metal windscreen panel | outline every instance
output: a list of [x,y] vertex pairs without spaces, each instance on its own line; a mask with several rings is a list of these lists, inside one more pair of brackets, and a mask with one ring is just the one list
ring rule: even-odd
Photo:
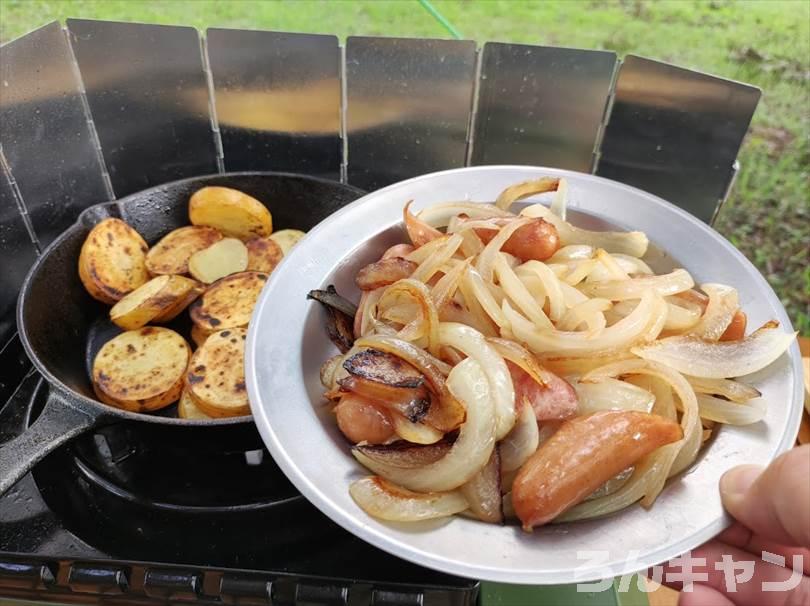
[[12,189],[9,175],[0,166],[0,260],[0,270],[0,351],[16,330],[15,313],[17,297],[24,278],[36,258],[36,251],[19,209]]
[[69,19],[67,23],[71,41],[83,80],[88,101],[115,193],[119,197],[153,185],[186,177],[217,172],[216,152],[211,128],[207,82],[203,70],[199,37],[195,28]]
[[208,29],[206,33],[208,57],[215,93],[215,106],[223,147],[225,168],[230,171],[251,170],[271,170],[310,174],[339,180],[342,153],[340,135],[340,51],[337,36],[223,29]]
[[597,171],[599,175],[633,185],[663,197],[707,222],[711,222],[734,174],[734,163],[761,94],[759,88],[635,56],[627,56],[619,73],[613,107],[601,147],[601,157]]
[[616,65],[616,53],[610,52],[497,43],[487,43],[483,50],[479,92],[472,146],[471,164],[512,164],[545,166],[590,172],[594,163],[594,149],[599,136]]
[[3,46],[0,50],[0,144],[23,199],[40,243],[45,246],[74,221],[82,208],[111,199],[103,178],[103,168],[91,134],[80,93],[80,85],[76,75],[69,46],[59,23],[54,22]]
[[474,41],[465,41],[356,37],[349,37],[346,46],[346,71],[347,99],[346,134],[348,141],[348,182],[364,189],[374,189],[417,175],[461,166],[465,163],[468,127],[473,93],[476,51]]

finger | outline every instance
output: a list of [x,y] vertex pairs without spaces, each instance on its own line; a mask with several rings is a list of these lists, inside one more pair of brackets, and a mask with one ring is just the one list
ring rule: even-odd
[[680,592],[678,599],[678,606],[735,606],[734,602],[726,597],[724,594],[708,586],[700,584],[695,584],[692,592]]
[[779,457],[763,471],[755,466],[743,466],[732,469],[721,478],[720,487],[723,504],[730,514],[756,534],[781,544],[810,547],[810,450],[810,444],[789,450]]
[[715,540],[744,550],[760,558],[765,551],[784,557],[788,563],[794,561],[794,556],[801,556],[802,567],[804,575],[810,575],[810,549],[800,547],[786,546],[754,534],[748,528],[737,522],[716,537]]
[[[793,573],[791,568],[792,562],[786,561],[787,568],[766,562],[745,551],[717,541],[712,541],[691,552],[693,589],[699,584],[707,586],[723,594],[737,606],[791,606],[795,604],[806,604],[810,596],[810,577],[802,575],[796,587],[789,591],[763,591],[763,583],[782,583],[788,580]],[[724,569],[726,565],[721,557],[725,554],[730,555],[733,562],[738,565],[729,573],[741,577],[743,568],[739,563],[746,562],[753,562],[753,576],[746,582],[726,583]],[[681,567],[666,564],[664,568],[664,584],[675,589],[682,590],[684,583],[676,579],[686,571]],[[705,558],[705,564],[696,562],[695,558]],[[718,562],[722,567],[717,567]]]

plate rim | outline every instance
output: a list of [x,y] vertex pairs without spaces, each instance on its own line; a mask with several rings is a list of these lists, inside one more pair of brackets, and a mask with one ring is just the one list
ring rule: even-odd
[[[692,549],[715,536],[731,524],[732,519],[726,512],[699,530],[667,545],[650,550],[637,560],[578,567],[574,573],[563,577],[558,570],[495,569],[445,558],[402,542],[365,524],[360,516],[367,515],[360,510],[352,514],[332,505],[330,501],[289,456],[270,422],[266,408],[260,405],[262,399],[257,381],[256,364],[258,322],[253,322],[267,303],[267,294],[279,275],[274,271],[257,302],[249,327],[246,345],[245,367],[248,392],[255,421],[261,436],[271,455],[287,477],[306,498],[331,520],[349,532],[376,547],[404,560],[447,573],[480,580],[507,583],[522,583],[540,585],[567,583],[582,583],[634,573],[651,565],[668,560]],[[783,305],[759,271],[741,252],[716,231],[686,211],[659,196],[633,186],[592,174],[550,167],[518,165],[490,165],[457,168],[425,174],[395,183],[359,198],[326,218],[307,233],[307,239],[314,239],[334,221],[358,207],[367,205],[389,192],[412,184],[442,176],[515,170],[575,178],[630,191],[661,204],[685,218],[693,227],[702,231],[759,276],[779,304],[784,320],[779,323],[792,331],[793,327]],[[794,443],[802,412],[801,400],[803,384],[794,377],[801,377],[801,359],[798,342],[794,341],[788,351],[794,388],[789,408],[785,431],[773,452],[773,459],[789,449]],[[589,212],[586,205],[576,209]]]

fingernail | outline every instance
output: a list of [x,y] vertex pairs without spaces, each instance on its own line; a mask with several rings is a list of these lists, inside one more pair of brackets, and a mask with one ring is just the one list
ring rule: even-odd
[[750,487],[763,471],[762,467],[755,465],[743,465],[734,468],[725,473],[721,478],[720,483],[720,492],[724,499],[739,501],[746,493]]

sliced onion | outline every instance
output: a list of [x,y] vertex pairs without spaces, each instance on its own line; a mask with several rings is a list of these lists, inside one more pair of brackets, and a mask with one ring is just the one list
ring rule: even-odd
[[696,393],[701,394],[718,395],[734,402],[743,403],[763,395],[758,390],[751,386],[739,381],[724,379],[711,379],[689,376],[687,374],[686,378],[692,386]]
[[747,375],[766,367],[784,353],[795,339],[797,333],[788,333],[778,330],[778,322],[770,322],[741,341],[715,342],[708,341],[692,336],[679,336],[665,338],[653,343],[633,348],[633,353],[643,358],[665,364],[684,374],[705,378],[723,378]]
[[[409,297],[418,305],[424,327],[422,334],[426,334],[428,339],[428,349],[431,354],[438,357],[440,344],[438,329],[439,323],[437,310],[427,286],[421,282],[410,278],[400,280],[386,288],[377,305],[379,310],[385,308],[387,303],[396,301],[398,297]],[[415,331],[414,335],[418,337],[419,333]]]
[[349,488],[350,495],[360,508],[373,517],[387,521],[410,522],[447,517],[465,510],[468,506],[465,498],[457,491],[425,494],[409,491],[390,483],[379,477],[368,477],[353,482]]
[[624,486],[630,479],[635,468],[631,467],[626,469],[607,481],[599,488],[583,500],[586,501],[606,497],[616,492]]
[[767,412],[764,402],[758,399],[743,403],[736,403],[705,394],[698,394],[697,397],[700,414],[704,419],[731,425],[746,425],[755,423],[763,419]]
[[462,278],[471,260],[468,259],[463,262],[455,264],[452,268],[443,275],[431,290],[431,296],[434,302],[437,312],[441,312],[444,306],[448,304],[454,296],[458,288]]
[[601,353],[623,349],[638,341],[648,327],[655,311],[657,300],[651,292],[647,290],[636,309],[629,315],[612,326],[605,328],[597,337],[578,332],[539,330],[505,303],[504,313],[515,336],[537,354],[553,355],[557,357],[592,357]]
[[678,269],[668,274],[657,276],[642,277],[626,280],[614,280],[589,283],[581,286],[581,290],[591,297],[599,297],[617,301],[629,299],[639,299],[644,291],[651,290],[660,296],[673,295],[690,289],[695,283],[688,272],[682,269]]
[[668,306],[664,299],[660,297],[656,297],[655,304],[655,308],[649,323],[645,330],[640,337],[638,341],[645,342],[651,342],[658,338],[664,327],[668,316]]
[[644,261],[639,258],[629,255],[613,252],[612,256],[628,274],[646,274],[651,275],[655,273]]
[[435,444],[444,438],[444,433],[423,422],[414,422],[402,415],[391,412],[389,416],[396,434],[402,439],[414,444],[427,445]]
[[601,266],[604,267],[611,279],[616,280],[625,280],[629,278],[628,272],[623,268],[621,263],[609,253],[603,249],[598,249],[596,252],[596,257],[600,262]]
[[[368,334],[374,330],[377,323],[377,306],[380,299],[387,287],[382,287],[373,291],[368,291],[363,293],[357,315],[360,316],[360,334],[355,334],[356,338]],[[355,323],[355,333],[357,332],[357,323]]]
[[536,179],[522,182],[508,187],[501,192],[496,200],[495,205],[502,210],[507,210],[515,202],[530,196],[557,190],[560,182],[560,178],[548,177],[543,177]]
[[593,357],[549,357],[543,359],[543,365],[552,372],[562,377],[580,376],[596,368],[604,366],[609,363],[633,358],[632,354],[628,352],[619,352],[615,353]]
[[533,354],[521,345],[511,340],[499,338],[487,338],[487,341],[503,359],[508,361],[516,365],[529,375],[536,382],[542,386],[549,385],[554,379],[554,375],[544,368]]
[[462,254],[465,258],[474,257],[480,254],[483,250],[485,245],[477,234],[472,230],[468,230],[461,232],[462,242],[460,249]]
[[560,285],[565,307],[571,308],[583,302],[588,300],[588,297],[575,288],[563,282],[559,282]]
[[708,295],[709,299],[704,315],[690,333],[691,334],[709,341],[718,341],[730,324],[739,307],[739,303],[737,290],[731,287],[720,284],[702,284],[701,289]]
[[486,283],[481,276],[474,268],[470,266],[466,270],[461,287],[468,304],[472,301],[477,302],[483,310],[500,329],[508,324],[499,305],[496,301]]
[[[694,327],[700,320],[700,313],[695,311],[694,308],[680,305],[681,301],[673,297],[667,302],[668,308],[668,313],[664,329],[670,331],[684,331]],[[678,300],[678,303],[673,302]]]
[[444,239],[444,243],[426,259],[420,263],[410,276],[411,279],[423,282],[428,282],[444,263],[451,259],[462,243],[462,238],[459,234],[455,234]]
[[515,393],[511,377],[507,366],[503,359],[487,341],[483,335],[471,327],[456,323],[441,323],[439,330],[440,338],[443,345],[447,345],[453,347],[469,358],[478,362],[483,370],[488,380],[495,413],[496,427],[495,435],[498,440],[505,436],[513,427],[516,419],[515,402]]
[[488,461],[495,446],[495,426],[494,409],[490,394],[489,383],[480,365],[474,360],[468,358],[452,369],[447,381],[447,386],[456,399],[466,405],[466,421],[461,425],[458,437],[446,456],[435,462],[417,469],[404,469],[374,461],[357,449],[353,449],[352,453],[359,462],[374,472],[397,484],[420,492],[452,490],[469,481]]
[[469,505],[469,511],[480,520],[491,523],[499,523],[503,522],[501,483],[501,467],[499,453],[499,448],[495,448],[487,464],[466,483],[459,489]]
[[[557,330],[575,331],[581,323],[586,322],[596,314],[601,314],[612,307],[612,302],[606,299],[595,298],[588,299],[568,310],[563,316],[557,324]],[[590,331],[595,328],[589,325]],[[604,314],[602,318],[604,321]]]
[[414,246],[419,247],[429,242],[442,236],[441,232],[412,214],[409,209],[413,201],[412,200],[405,204],[403,211],[403,220],[408,234]]
[[501,471],[506,472],[514,471],[520,468],[537,449],[539,445],[539,430],[537,421],[532,407],[525,402],[518,405],[518,414],[516,423],[512,430],[500,441],[499,446],[501,458]]
[[419,212],[417,216],[422,221],[434,227],[443,227],[447,226],[452,218],[462,214],[472,219],[486,219],[496,217],[514,217],[515,215],[507,211],[502,210],[491,204],[468,202],[450,202],[452,203],[439,204],[431,206]]
[[644,412],[651,412],[656,397],[650,392],[630,383],[611,378],[607,378],[595,383],[586,383],[578,382],[573,384],[579,399],[579,414],[586,414],[602,410],[634,410]]
[[[467,322],[477,330],[487,336],[497,336],[499,331],[498,327],[493,321],[478,300],[476,293],[484,289],[483,283],[474,284],[475,278],[469,275],[470,271],[475,271],[469,264],[459,284],[459,291],[461,294],[465,305],[471,316],[471,321]],[[493,303],[493,307],[497,309],[497,305]]]
[[581,244],[579,245],[572,245],[564,246],[558,250],[556,253],[545,262],[550,263],[567,263],[571,261],[589,259],[594,257],[595,251],[593,247],[588,245]]
[[393,466],[405,468],[418,468],[436,461],[445,456],[450,450],[451,442],[443,441],[438,443],[429,445],[417,445],[397,442],[387,445],[359,445],[355,447],[371,459]]
[[503,254],[498,254],[495,259],[494,268],[495,274],[507,297],[537,326],[541,328],[553,328],[553,325],[540,306],[514,272],[508,264]]
[[441,233],[441,236],[411,251],[405,258],[418,264],[422,263],[431,256],[444,245],[449,237]]
[[486,245],[484,249],[480,254],[476,262],[476,269],[481,275],[485,282],[492,282],[493,271],[495,259],[499,251],[511,236],[520,228],[530,223],[531,219],[521,218],[516,218],[507,225],[501,228],[499,232]]
[[596,259],[587,259],[585,260],[573,263],[573,267],[570,272],[564,278],[564,283],[565,283],[571,286],[576,286],[595,270],[599,265],[599,261]]
[[558,216],[563,220],[566,220],[567,212],[568,184],[566,179],[560,178],[557,185],[557,189],[552,201],[550,208],[551,212]]
[[551,223],[557,229],[562,245],[585,244],[598,248],[602,248],[612,253],[621,253],[636,257],[643,257],[647,250],[648,244],[648,237],[642,232],[600,232],[581,229],[573,226],[555,215],[541,203],[525,207],[520,214],[527,217],[542,218]]
[[[522,279],[527,275],[533,275],[539,280],[542,286],[542,294],[548,301],[548,310],[549,318],[555,322],[559,320],[565,312],[566,306],[564,292],[564,286],[553,272],[549,268],[545,263],[535,260],[531,260],[519,266],[516,270],[516,275]],[[540,300],[537,292],[533,293],[539,302]]]
[[340,368],[344,358],[344,354],[340,354],[327,359],[321,367],[319,372],[322,385],[327,389],[333,389],[335,385],[335,374],[338,368]]

